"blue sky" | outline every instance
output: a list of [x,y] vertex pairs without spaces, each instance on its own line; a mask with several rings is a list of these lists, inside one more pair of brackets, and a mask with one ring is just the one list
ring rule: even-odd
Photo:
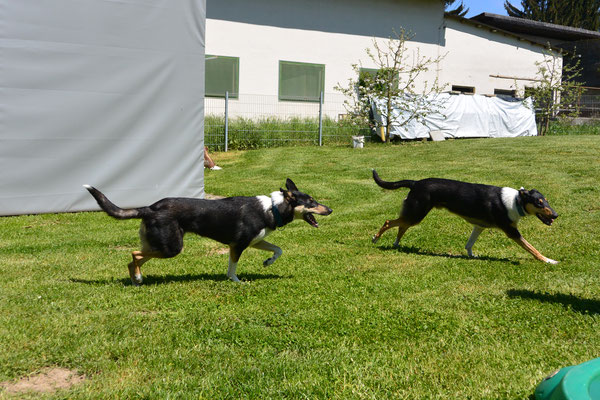
[[[479,14],[485,12],[493,13],[503,15],[507,15],[507,14],[503,6],[506,0],[463,0],[464,5],[469,8],[469,12],[467,13],[466,17],[470,18]],[[520,8],[521,2],[520,0],[509,0],[510,3]],[[460,0],[459,1],[455,1],[454,5],[460,4]]]

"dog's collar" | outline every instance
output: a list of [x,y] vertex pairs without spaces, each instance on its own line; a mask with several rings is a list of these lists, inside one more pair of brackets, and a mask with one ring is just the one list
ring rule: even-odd
[[521,217],[524,217],[526,214],[524,209],[521,203],[520,195],[519,194],[515,203],[516,209],[518,213]]
[[276,204],[272,201],[272,207],[271,209],[275,220],[276,226],[280,228],[284,226],[284,225],[281,214],[280,213]]

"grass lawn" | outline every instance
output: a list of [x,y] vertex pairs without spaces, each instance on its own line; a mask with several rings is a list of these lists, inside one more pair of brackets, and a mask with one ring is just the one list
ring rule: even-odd
[[[269,268],[261,266],[268,253],[250,249],[241,257],[237,275],[247,283],[235,284],[226,280],[227,256],[221,244],[189,235],[182,255],[170,260],[152,260],[143,267],[145,286],[132,287],[127,273],[130,251],[138,248],[138,220],[116,221],[101,212],[0,218],[0,382],[12,382],[50,367],[68,368],[86,376],[82,383],[65,390],[46,394],[13,395],[0,391],[0,398],[164,398],[421,399],[528,399],[544,376],[558,368],[600,356],[600,275],[597,268],[600,257],[600,136],[555,136],[511,139],[460,140],[396,145],[370,145],[360,150],[347,147],[280,148],[212,154],[223,170],[205,172],[206,192],[223,196],[268,194],[282,186],[288,176],[304,191],[335,210],[329,217],[318,217],[319,230],[298,220],[268,238],[283,249],[283,256]],[[540,190],[560,216],[551,228],[531,216],[519,224],[524,237],[547,257],[561,261],[556,267],[539,262],[497,230],[485,230],[473,248],[480,258],[468,259],[464,247],[472,226],[444,210],[433,210],[422,224],[407,231],[398,250],[392,248],[395,232],[387,232],[375,246],[369,239],[387,218],[396,217],[407,190],[383,191],[371,181],[371,168],[376,168],[384,180],[419,179],[432,176]]]

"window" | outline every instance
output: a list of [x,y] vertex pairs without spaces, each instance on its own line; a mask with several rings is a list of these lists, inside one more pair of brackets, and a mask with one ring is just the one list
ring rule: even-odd
[[324,89],[324,81],[325,65],[321,64],[314,64],[284,61],[279,61],[279,100],[319,102],[321,94]]
[[475,89],[474,87],[462,86],[456,85],[452,85],[452,91],[459,92],[465,94],[473,94],[475,93]]
[[375,78],[376,77],[379,70],[378,69],[366,68],[360,68],[359,73],[359,75],[355,90],[358,92],[357,94],[360,99],[364,95],[362,90],[359,90],[359,87],[361,87],[365,85],[366,78],[371,77],[371,78]]
[[229,98],[238,98],[239,94],[239,58],[235,57],[231,57],[210,55],[206,55],[205,70],[205,95],[208,97],[225,97],[225,93],[229,92]]
[[379,69],[367,68],[360,68],[359,73],[359,78],[367,74],[374,77],[375,76],[376,76],[379,71]]
[[516,96],[516,90],[506,89],[494,89],[494,95],[501,96],[517,97]]

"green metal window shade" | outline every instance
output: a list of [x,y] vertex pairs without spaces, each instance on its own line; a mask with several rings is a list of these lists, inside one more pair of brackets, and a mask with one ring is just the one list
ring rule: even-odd
[[321,64],[313,64],[283,61],[279,62],[279,100],[319,102],[320,96],[324,88],[324,81],[325,65]]
[[367,74],[374,77],[375,76],[376,76],[379,71],[379,69],[367,68],[360,68],[359,73],[359,74],[361,77],[365,74]]
[[210,97],[225,97],[225,93],[229,92],[229,98],[238,98],[239,92],[239,58],[235,57],[216,56],[212,55],[206,55],[205,70],[205,96]]

